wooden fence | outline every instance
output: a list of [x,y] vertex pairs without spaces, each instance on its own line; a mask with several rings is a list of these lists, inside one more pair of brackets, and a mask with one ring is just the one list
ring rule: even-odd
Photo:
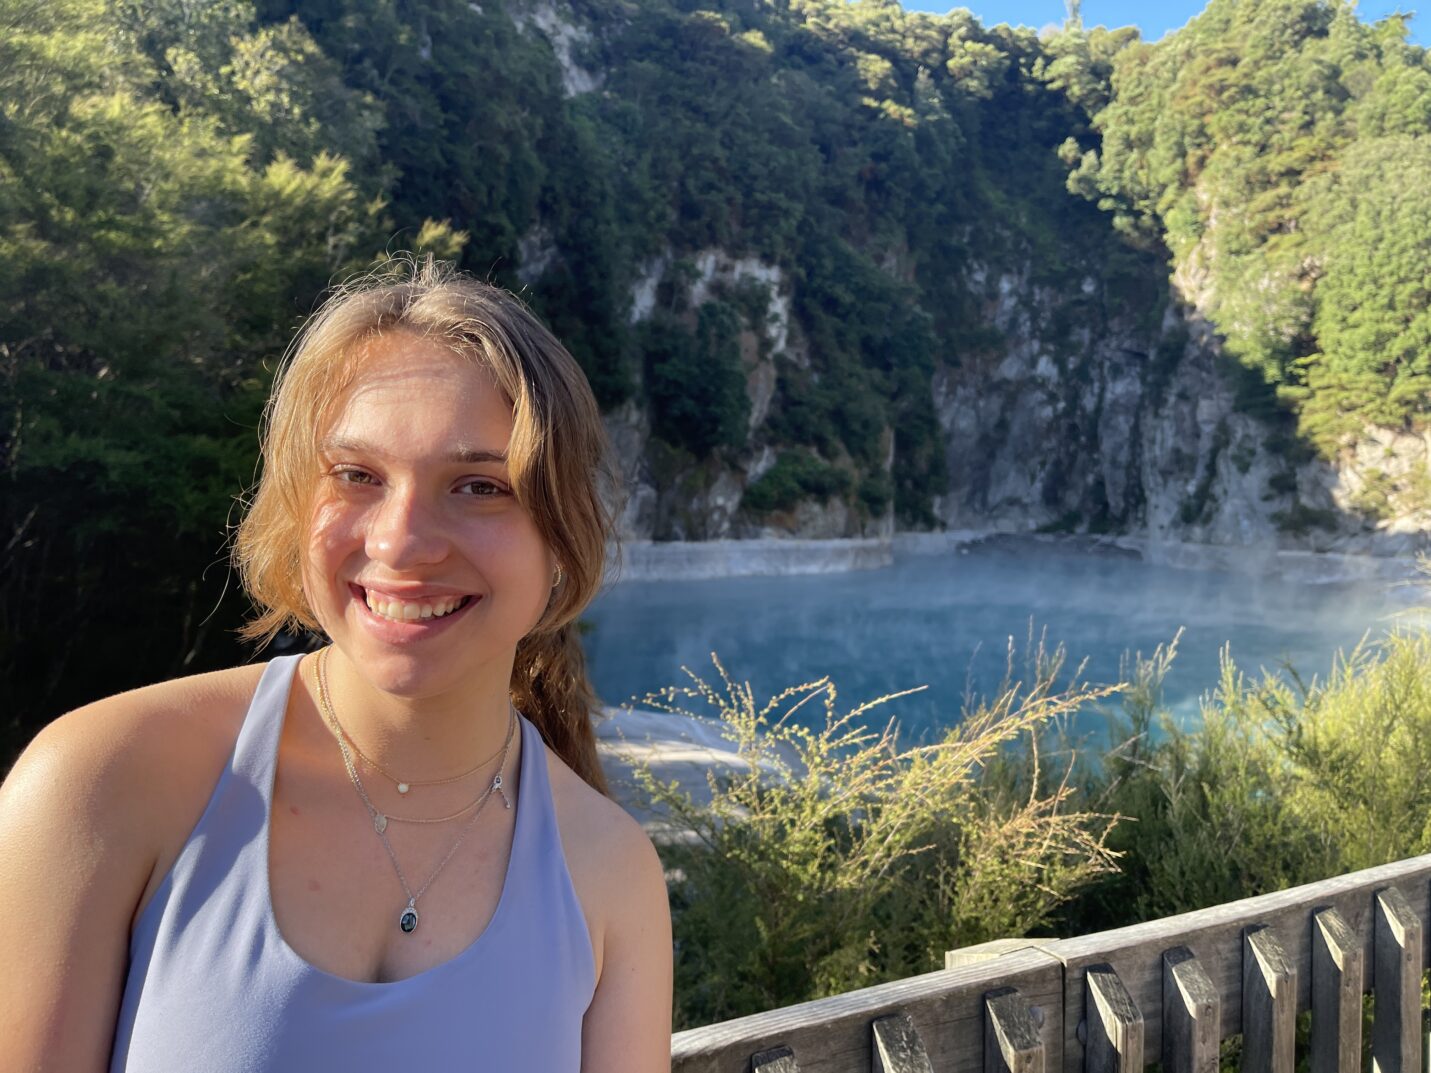
[[1166,1073],[1217,1073],[1220,1042],[1241,1034],[1243,1071],[1293,1073],[1297,1015],[1311,1010],[1309,1049],[1312,1073],[1362,1069],[1363,994],[1375,996],[1369,1051],[1377,1073],[1411,1073],[1425,1069],[1421,982],[1431,931],[1431,854],[1313,884],[1125,928],[1063,940],[1006,940],[949,954],[941,971],[679,1033],[673,1040],[673,1073],[1022,1073],[1137,1071],[1158,1061]]

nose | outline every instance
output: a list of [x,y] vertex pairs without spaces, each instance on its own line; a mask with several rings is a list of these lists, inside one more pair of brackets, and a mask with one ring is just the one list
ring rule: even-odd
[[396,571],[441,562],[447,556],[448,542],[438,519],[411,487],[391,486],[371,519],[365,542],[365,550],[368,557]]

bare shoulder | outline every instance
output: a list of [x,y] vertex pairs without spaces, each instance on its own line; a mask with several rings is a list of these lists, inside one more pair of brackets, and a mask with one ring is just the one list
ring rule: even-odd
[[257,665],[222,670],[163,682],[111,696],[62,715],[42,729],[22,755],[5,783],[33,778],[37,768],[50,777],[75,775],[123,779],[128,775],[142,776],[155,764],[203,760],[205,749],[220,746],[226,736],[230,747],[264,667]]
[[593,788],[548,747],[547,752],[549,779],[564,849],[574,880],[578,871],[593,878],[621,878],[624,867],[641,862],[660,864],[654,845],[638,821],[616,802]]
[[263,666],[245,666],[168,681],[108,697],[63,715],[42,729],[18,760],[0,790],[0,811],[9,823],[23,813],[57,811],[100,841],[125,846],[131,852],[162,856],[176,826],[185,824],[181,836],[193,825],[229,755]]
[[549,777],[563,848],[572,881],[585,910],[600,971],[605,940],[611,929],[621,927],[623,914],[666,911],[666,890],[663,867],[654,845],[638,821],[614,801],[594,789],[548,748],[547,753]]

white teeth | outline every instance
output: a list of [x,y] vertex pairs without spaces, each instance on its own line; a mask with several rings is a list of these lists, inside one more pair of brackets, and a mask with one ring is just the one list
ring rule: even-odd
[[414,621],[423,619],[443,617],[455,611],[462,603],[465,598],[461,597],[444,598],[433,603],[409,603],[398,600],[385,601],[381,598],[375,598],[371,592],[365,592],[365,600],[368,607],[379,616],[397,621]]

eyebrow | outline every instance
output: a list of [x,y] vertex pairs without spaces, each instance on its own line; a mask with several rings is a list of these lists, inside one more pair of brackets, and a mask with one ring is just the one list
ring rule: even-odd
[[[468,464],[493,462],[506,465],[507,455],[505,451],[480,448],[464,444],[459,444],[444,456],[444,460]],[[388,453],[373,445],[357,440],[338,438],[328,438],[318,445],[319,452],[323,454],[344,453],[366,453],[389,458]]]

